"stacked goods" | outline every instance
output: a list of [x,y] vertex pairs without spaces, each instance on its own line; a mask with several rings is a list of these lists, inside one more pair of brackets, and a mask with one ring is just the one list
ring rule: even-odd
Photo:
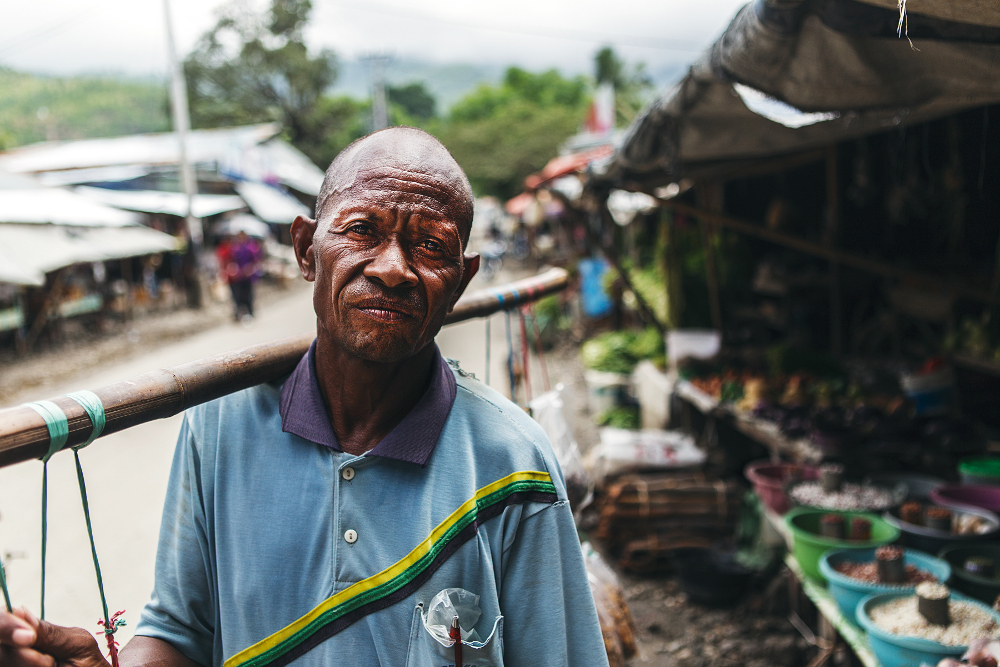
[[626,475],[607,487],[599,504],[599,522],[596,535],[617,556],[621,567],[636,572],[650,573],[669,569],[669,555],[672,550],[687,547],[709,547],[717,540],[732,534],[740,504],[740,492],[735,484],[698,475],[678,473]]

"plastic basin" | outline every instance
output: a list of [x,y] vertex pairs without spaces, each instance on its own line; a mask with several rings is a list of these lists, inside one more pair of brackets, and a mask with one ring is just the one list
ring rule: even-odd
[[938,553],[942,548],[954,544],[966,544],[986,540],[995,539],[1000,531],[1000,518],[995,514],[986,510],[970,506],[952,508],[957,514],[973,514],[981,517],[991,524],[992,529],[984,534],[961,535],[946,531],[933,529],[904,522],[900,519],[898,507],[891,509],[884,514],[884,519],[901,530],[901,542],[904,546],[933,554]]
[[988,604],[992,604],[1000,594],[1000,578],[988,578],[967,572],[964,568],[965,561],[971,556],[983,556],[994,559],[996,566],[1000,569],[1000,544],[986,544],[954,545],[941,550],[938,556],[950,565],[952,573],[949,585],[965,594],[978,599]]
[[934,489],[947,484],[945,480],[931,476],[917,473],[877,473],[867,476],[866,481],[873,484],[886,487],[893,487],[901,483],[907,486],[907,499],[927,500]]
[[755,491],[765,505],[774,512],[780,515],[787,513],[792,504],[784,489],[786,484],[788,471],[794,468],[801,470],[803,480],[814,481],[819,478],[818,467],[785,463],[776,463],[766,460],[749,463],[746,467],[744,473],[753,486]]
[[[857,607],[856,622],[868,633],[869,645],[882,667],[915,667],[922,664],[935,665],[943,659],[949,657],[959,658],[967,650],[968,646],[947,646],[934,641],[912,637],[904,637],[891,634],[877,627],[868,616],[869,610],[878,605],[912,593],[893,592],[870,595],[864,598]],[[951,598],[975,604],[992,615],[1000,625],[1000,614],[979,602],[953,591]]]
[[958,469],[964,485],[1000,485],[1000,458],[992,457],[982,458],[967,459],[959,464]]
[[[861,563],[875,561],[875,549],[857,550],[827,551],[821,558],[819,565],[820,572],[826,578],[829,591],[836,601],[842,612],[849,619],[855,618],[857,606],[867,596],[880,593],[903,592],[913,593],[915,586],[902,586],[863,582],[836,571],[835,566],[846,561]],[[905,550],[904,564],[912,565],[935,576],[939,582],[944,583],[948,581],[952,568],[946,561],[915,550]]]
[[984,485],[963,485],[961,486],[945,486],[934,490],[931,494],[931,500],[938,504],[961,509],[967,506],[979,507],[995,513],[1000,512],[1000,487]]
[[[840,512],[803,508],[797,508],[790,511],[785,517],[786,524],[793,535],[793,554],[805,574],[814,579],[826,581],[819,569],[819,561],[825,552],[831,550],[858,549],[870,549],[897,541],[900,535],[900,530],[874,514],[865,512]],[[838,514],[843,516],[848,527],[853,517],[863,517],[871,522],[871,541],[836,540],[819,535],[820,518],[827,514]]]

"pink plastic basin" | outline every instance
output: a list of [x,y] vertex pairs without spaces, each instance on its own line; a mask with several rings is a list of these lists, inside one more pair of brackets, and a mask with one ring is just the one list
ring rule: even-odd
[[805,481],[813,481],[819,478],[818,468],[806,465],[785,463],[774,463],[769,460],[750,462],[745,469],[745,476],[752,484],[756,493],[768,508],[780,515],[784,515],[791,508],[791,502],[784,490],[786,484],[789,480],[789,471],[795,468],[801,470],[802,475],[801,479]]
[[986,509],[995,513],[1000,513],[1000,487],[996,486],[974,485],[964,485],[960,486],[942,486],[931,492],[930,497],[932,501],[941,505],[953,507],[972,506]]

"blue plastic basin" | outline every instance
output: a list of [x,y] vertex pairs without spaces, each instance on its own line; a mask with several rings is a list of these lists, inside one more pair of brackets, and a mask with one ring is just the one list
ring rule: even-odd
[[[902,593],[913,594],[915,586],[898,586],[864,582],[842,574],[833,567],[846,561],[861,563],[875,561],[875,548],[865,550],[832,550],[825,553],[819,562],[819,569],[828,582],[828,590],[836,601],[842,613],[849,619],[855,618],[857,606],[864,597],[879,593]],[[933,575],[941,583],[947,582],[951,574],[951,567],[946,561],[918,551],[906,549],[903,564],[912,565]]]
[[[943,659],[949,657],[958,658],[967,651],[968,646],[946,646],[938,642],[912,637],[904,637],[890,634],[877,627],[868,615],[868,611],[873,607],[899,597],[913,595],[909,592],[900,593],[894,592],[871,595],[864,598],[857,607],[856,618],[858,624],[866,631],[872,651],[882,667],[916,667],[923,664],[935,665]],[[952,599],[973,604],[992,615],[1000,625],[1000,614],[986,605],[958,593],[953,590],[951,594]]]

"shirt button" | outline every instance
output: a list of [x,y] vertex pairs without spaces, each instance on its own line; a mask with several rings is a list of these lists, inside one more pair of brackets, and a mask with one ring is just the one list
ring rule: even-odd
[[355,476],[355,470],[351,467],[347,467],[342,470],[342,475],[343,479],[348,481],[352,480]]
[[357,540],[357,532],[352,529],[348,529],[344,534],[344,539],[350,544],[354,544]]

